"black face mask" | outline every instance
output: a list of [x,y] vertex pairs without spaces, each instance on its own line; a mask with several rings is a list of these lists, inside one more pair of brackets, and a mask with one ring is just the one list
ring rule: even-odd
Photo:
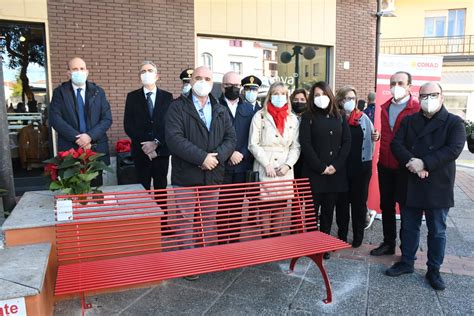
[[224,95],[227,99],[232,101],[238,98],[240,93],[240,88],[232,86],[230,87],[226,87],[225,90]]
[[306,109],[306,103],[304,102],[293,102],[292,104],[292,108],[295,113],[298,114],[299,114],[305,111]]

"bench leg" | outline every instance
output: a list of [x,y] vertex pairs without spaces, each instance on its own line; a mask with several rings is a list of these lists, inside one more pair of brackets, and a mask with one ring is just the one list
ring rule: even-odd
[[85,293],[82,293],[81,298],[82,312],[82,316],[86,315],[85,314],[85,310],[88,309],[92,308],[92,304],[90,303],[86,303],[85,297]]
[[318,267],[321,273],[325,283],[327,295],[327,298],[322,301],[327,304],[332,302],[332,291],[328,276],[323,264],[323,254],[321,253],[322,254],[317,254],[309,256],[308,257],[313,260]]
[[294,271],[294,267],[295,267],[297,260],[301,257],[295,257],[297,258],[292,258],[290,264],[289,268],[289,272],[292,273]]

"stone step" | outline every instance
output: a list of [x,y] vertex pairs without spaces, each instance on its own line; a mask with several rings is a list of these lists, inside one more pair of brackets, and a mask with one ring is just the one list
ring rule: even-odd
[[51,286],[46,285],[51,284],[51,280],[46,281],[47,270],[51,248],[51,243],[42,243],[29,245],[0,248],[0,302],[5,303],[0,307],[0,312],[4,312],[1,308],[8,308],[8,304],[13,304],[10,302],[25,302],[14,307],[15,309],[22,308],[26,308],[24,315],[52,315],[52,294]]

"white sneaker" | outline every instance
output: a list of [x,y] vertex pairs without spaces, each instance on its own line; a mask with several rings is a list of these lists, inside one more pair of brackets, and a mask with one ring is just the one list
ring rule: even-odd
[[365,230],[366,230],[372,226],[370,225],[372,225],[377,214],[378,213],[374,210],[369,210],[368,215],[368,221],[366,223]]

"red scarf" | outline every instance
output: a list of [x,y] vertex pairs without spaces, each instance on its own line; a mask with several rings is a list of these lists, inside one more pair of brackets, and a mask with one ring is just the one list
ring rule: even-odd
[[283,136],[284,129],[285,125],[285,121],[288,114],[288,104],[285,104],[282,108],[278,108],[274,106],[270,103],[268,103],[267,106],[267,110],[270,115],[271,115],[280,134]]
[[359,126],[359,121],[363,114],[363,112],[359,110],[355,109],[351,112],[351,113],[348,120],[348,124],[351,126]]

